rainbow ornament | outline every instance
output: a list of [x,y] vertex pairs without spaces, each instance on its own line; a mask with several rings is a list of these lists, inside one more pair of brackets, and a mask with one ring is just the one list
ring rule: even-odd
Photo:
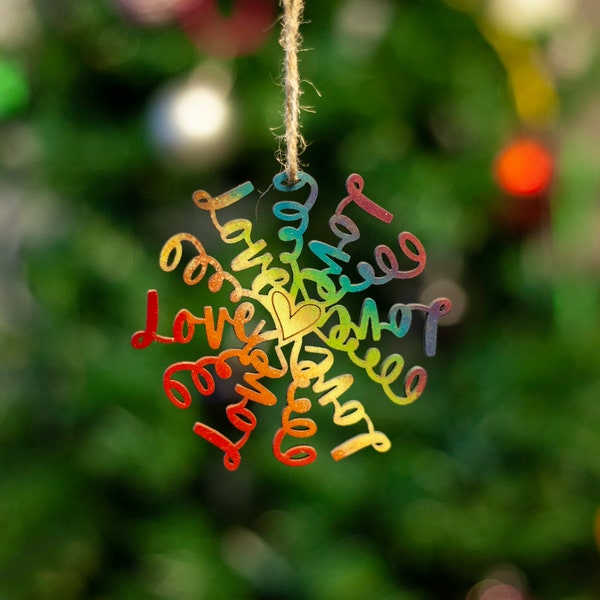
[[[239,398],[224,408],[228,421],[241,434],[237,441],[205,423],[195,422],[193,432],[221,450],[225,467],[234,471],[241,463],[241,450],[258,424],[251,403],[274,407],[278,400],[269,387],[269,380],[289,378],[279,429],[275,432],[272,445],[275,457],[287,466],[305,466],[317,460],[317,449],[304,441],[317,433],[317,424],[308,415],[313,405],[302,390],[311,389],[321,406],[330,408],[335,426],[361,425],[365,430],[331,449],[331,455],[336,462],[368,447],[382,453],[392,445],[387,435],[377,430],[360,400],[340,400],[354,382],[353,374],[330,375],[337,353],[343,353],[374,382],[395,405],[410,405],[424,392],[428,374],[422,366],[414,366],[405,373],[404,357],[396,352],[384,357],[376,346],[361,351],[362,342],[379,342],[383,331],[402,339],[410,329],[415,311],[423,316],[423,336],[425,356],[436,355],[438,321],[451,310],[451,300],[438,297],[431,304],[393,303],[385,321],[381,319],[376,301],[366,296],[356,323],[342,301],[348,296],[396,280],[413,279],[426,267],[426,252],[420,240],[410,232],[399,232],[397,240],[402,262],[412,267],[401,271],[397,254],[386,244],[375,245],[373,254],[375,266],[362,260],[356,266],[356,282],[347,273],[352,258],[348,247],[360,238],[359,226],[344,211],[352,204],[368,216],[390,225],[394,216],[363,194],[364,180],[359,174],[349,175],[346,184],[347,195],[339,202],[328,223],[337,245],[314,239],[305,244],[310,214],[317,202],[318,187],[314,177],[299,171],[295,184],[288,184],[286,173],[277,174],[272,183],[279,192],[307,192],[305,202],[286,200],[274,203],[272,214],[285,225],[278,230],[279,240],[290,247],[275,259],[264,239],[253,239],[253,223],[245,217],[224,221],[222,211],[245,199],[255,190],[250,181],[214,198],[204,190],[193,193],[194,204],[208,215],[222,242],[239,250],[226,269],[215,257],[209,255],[200,240],[189,232],[171,236],[160,253],[160,269],[170,273],[182,264],[184,245],[189,245],[194,255],[183,267],[183,281],[191,287],[205,282],[210,292],[229,291],[229,298],[235,308],[205,306],[200,314],[183,308],[173,318],[171,335],[159,335],[159,299],[157,290],[148,290],[145,328],[133,334],[131,344],[138,350],[153,344],[188,344],[201,328],[214,354],[171,364],[163,374],[163,388],[169,400],[180,409],[191,407],[193,389],[204,397],[214,394],[218,382],[244,370],[233,389]],[[300,260],[307,256],[323,268],[301,266]],[[234,337],[236,348],[222,347]],[[251,282],[245,288],[240,278]]]

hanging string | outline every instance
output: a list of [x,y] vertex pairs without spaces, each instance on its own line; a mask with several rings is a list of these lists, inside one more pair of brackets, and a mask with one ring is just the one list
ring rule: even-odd
[[302,93],[300,87],[300,79],[298,67],[298,54],[302,41],[299,29],[303,13],[303,0],[281,0],[284,10],[282,29],[280,44],[285,51],[284,68],[285,108],[284,116],[285,120],[285,152],[280,160],[286,171],[288,184],[293,184],[298,181],[299,161],[299,155],[305,147],[305,142],[300,132],[300,124],[299,120],[300,110],[299,98]]

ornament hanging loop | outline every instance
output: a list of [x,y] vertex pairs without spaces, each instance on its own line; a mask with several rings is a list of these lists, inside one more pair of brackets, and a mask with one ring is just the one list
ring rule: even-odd
[[285,120],[285,153],[281,161],[285,169],[288,184],[293,185],[298,182],[299,162],[299,155],[305,146],[305,141],[300,132],[300,121],[299,123],[301,90],[298,63],[298,54],[302,40],[299,29],[303,13],[303,0],[281,0],[284,11],[280,44],[285,52],[283,76],[284,76],[285,102],[284,116]]

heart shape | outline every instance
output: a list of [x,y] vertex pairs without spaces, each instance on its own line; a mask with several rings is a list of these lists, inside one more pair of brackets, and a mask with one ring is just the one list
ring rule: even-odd
[[291,301],[287,295],[279,291],[275,291],[272,296],[272,303],[273,309],[281,330],[283,340],[287,340],[299,334],[303,334],[311,329],[317,322],[321,315],[321,309],[317,304],[307,303],[298,306],[293,309]]

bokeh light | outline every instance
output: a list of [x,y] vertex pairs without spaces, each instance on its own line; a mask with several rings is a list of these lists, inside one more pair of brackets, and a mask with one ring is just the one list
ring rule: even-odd
[[578,23],[556,33],[549,42],[546,54],[548,62],[554,74],[558,77],[568,79],[573,79],[583,74],[589,67],[594,57],[597,34],[597,27],[589,23]]
[[523,600],[523,594],[517,589],[510,585],[502,583],[494,583],[479,596],[480,600]]
[[232,57],[250,54],[261,48],[268,38],[276,21],[274,0],[236,0],[229,15],[222,13],[217,0],[180,0],[178,11],[182,27],[197,47],[202,51],[214,57]]
[[149,115],[149,127],[152,140],[160,155],[169,162],[178,164],[184,167],[207,167],[216,165],[227,157],[233,146],[235,136],[234,115],[228,94],[231,81],[229,72],[222,66],[210,65],[200,69],[188,79],[173,82],[160,91],[152,103]]
[[209,86],[199,85],[183,91],[173,99],[172,108],[172,120],[174,128],[196,139],[208,141],[217,137],[227,123],[228,117],[228,107],[219,91]]
[[571,0],[488,0],[488,18],[497,26],[513,34],[526,37],[536,33],[553,29],[565,22],[574,14],[575,3]]
[[9,48],[15,48],[26,47],[36,38],[39,28],[39,22],[33,4],[32,0],[0,0],[0,45]]
[[452,303],[452,310],[439,321],[440,326],[447,326],[454,325],[462,321],[468,308],[469,302],[467,293],[460,284],[453,280],[446,278],[440,278],[426,286],[420,295],[420,302],[429,305],[434,299],[442,297],[451,299]]
[[352,0],[342,5],[337,16],[336,27],[340,42],[343,51],[355,55],[365,55],[371,52],[382,38],[390,25],[393,10],[389,0]]
[[29,87],[24,73],[15,63],[3,60],[0,60],[0,119],[11,116],[24,108],[29,99]]
[[494,577],[490,577],[478,582],[469,592],[466,597],[466,600],[525,600],[522,591],[516,587],[514,582],[510,583],[501,580]]
[[527,588],[526,577],[518,568],[511,564],[500,564],[493,568],[484,578],[471,588],[466,597],[466,600],[526,600],[526,592]]
[[496,178],[501,189],[509,194],[517,196],[537,196],[548,189],[552,181],[554,170],[554,159],[550,152],[537,140],[530,138],[521,138],[512,142],[499,153],[494,168]]
[[118,7],[123,14],[129,19],[135,23],[141,25],[153,26],[164,25],[171,22],[176,19],[178,5],[181,0],[115,0]]

